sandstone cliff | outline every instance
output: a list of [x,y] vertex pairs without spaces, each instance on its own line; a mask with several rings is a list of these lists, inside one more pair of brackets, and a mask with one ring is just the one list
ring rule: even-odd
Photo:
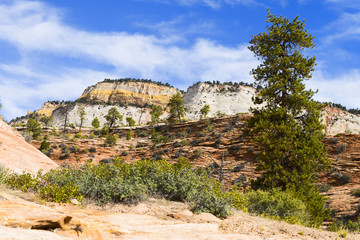
[[119,82],[113,81],[115,82],[101,82],[87,88],[77,101],[83,102],[110,103],[115,103],[128,106],[128,105],[132,105],[142,107],[155,104],[165,107],[172,95],[176,94],[178,92],[175,88],[166,86],[161,86],[157,84],[149,82],[133,81],[124,82],[120,81]]
[[[135,120],[136,124],[145,124],[151,120],[150,107],[154,104],[159,105],[165,108],[171,96],[179,91],[174,88],[166,85],[162,85],[151,82],[133,81],[120,81],[112,80],[109,82],[101,82],[87,88],[77,101],[72,103],[56,102],[51,102],[45,103],[41,109],[35,112],[39,115],[53,116],[54,120],[53,125],[59,128],[63,127],[65,120],[65,112],[68,116],[68,124],[79,124],[80,120],[78,112],[80,106],[84,106],[86,114],[83,124],[84,127],[91,127],[91,121],[96,117],[99,119],[101,126],[106,123],[105,116],[111,107],[116,107],[120,114],[124,115],[123,124],[125,124],[126,117],[131,117]],[[200,118],[200,109],[207,104],[211,107],[208,116],[211,117],[221,114],[232,115],[239,113],[248,113],[250,107],[255,107],[252,100],[256,90],[252,87],[247,86],[203,83],[197,83],[188,88],[184,95],[184,100],[185,104],[188,109],[187,118],[191,120],[196,120]],[[327,134],[333,134],[349,132],[354,133],[360,133],[360,116],[344,111],[340,109],[327,107],[323,113],[323,119]],[[26,118],[12,122],[22,123],[26,122]],[[161,117],[166,118],[167,112]]]
[[233,115],[239,113],[248,113],[250,107],[255,107],[252,101],[252,97],[255,93],[255,89],[251,87],[239,85],[235,86],[219,84],[198,83],[188,88],[188,89],[184,96],[184,102],[188,109],[187,117],[191,119],[200,119],[200,109],[207,104],[210,106],[209,117],[215,116],[219,114]]

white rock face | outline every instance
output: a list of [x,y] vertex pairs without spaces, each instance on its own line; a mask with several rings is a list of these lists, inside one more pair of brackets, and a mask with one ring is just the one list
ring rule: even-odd
[[358,115],[352,114],[346,111],[336,108],[326,107],[324,110],[322,119],[325,126],[325,132],[330,135],[334,135],[338,133],[354,133],[359,134],[360,132],[360,116]]
[[123,121],[116,124],[119,125],[126,124],[126,117],[131,117],[135,120],[136,124],[145,124],[151,120],[150,109],[144,108],[140,108],[132,106],[125,107],[106,105],[92,105],[76,104],[76,105],[58,109],[54,111],[52,115],[54,119],[53,126],[57,128],[61,128],[64,126],[65,118],[65,112],[68,111],[68,117],[67,124],[74,124],[79,127],[80,123],[80,118],[78,112],[81,106],[83,106],[86,113],[85,118],[83,123],[83,127],[92,127],[91,122],[96,117],[99,119],[101,128],[106,122],[105,115],[107,115],[109,110],[113,107],[115,107],[123,117]]
[[190,119],[200,119],[200,109],[207,104],[210,106],[209,117],[215,116],[219,113],[223,113],[227,115],[233,115],[239,113],[249,113],[249,108],[255,106],[252,101],[252,97],[255,93],[255,89],[251,87],[243,86],[217,85],[205,83],[198,83],[188,88],[188,89],[183,98],[184,102],[188,109],[187,117]]

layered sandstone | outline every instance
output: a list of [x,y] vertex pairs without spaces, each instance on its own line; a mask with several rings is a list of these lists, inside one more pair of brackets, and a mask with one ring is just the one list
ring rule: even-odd
[[85,102],[91,102],[110,103],[125,105],[134,105],[140,107],[156,104],[165,107],[171,97],[178,92],[175,88],[166,86],[161,86],[157,84],[149,82],[133,81],[124,82],[120,81],[118,82],[100,82],[93,86],[88,87],[84,92],[78,99],[78,101]]
[[37,173],[41,168],[46,172],[59,166],[56,163],[34,147],[26,142],[24,138],[19,133],[14,130],[2,120],[0,120],[0,163],[4,165],[7,168],[15,172],[20,173],[24,171],[32,173]]

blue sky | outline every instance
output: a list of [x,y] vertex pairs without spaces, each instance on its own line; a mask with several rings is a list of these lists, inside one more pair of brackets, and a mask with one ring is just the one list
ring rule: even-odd
[[307,87],[320,90],[315,96],[316,100],[340,103],[350,108],[360,108],[360,0],[270,0],[266,1],[252,0],[108,0],[100,1],[66,0],[28,1],[22,0],[0,0],[0,99],[2,106],[0,113],[8,120],[39,108],[46,100],[76,100],[86,87],[107,78],[120,78],[124,77],[145,78],[169,83],[183,90],[197,81],[253,81],[250,70],[256,67],[258,62],[247,48],[252,35],[265,31],[266,8],[276,15],[282,15],[291,19],[298,15],[305,20],[308,31],[315,36],[316,48],[310,53],[317,57],[317,66],[312,79],[306,82]]

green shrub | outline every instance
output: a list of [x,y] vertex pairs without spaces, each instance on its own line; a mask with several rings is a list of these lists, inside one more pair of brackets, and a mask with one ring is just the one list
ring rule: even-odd
[[340,144],[336,150],[336,153],[339,154],[346,150],[346,145],[344,144]]
[[132,136],[132,132],[130,128],[126,135],[126,139],[129,140],[131,140]]
[[322,184],[317,184],[316,186],[318,189],[320,193],[328,192],[331,188],[331,186],[325,183],[320,183]]
[[74,138],[82,138],[85,136],[82,135],[82,131],[80,131],[74,135]]
[[105,140],[105,144],[109,146],[114,146],[116,145],[117,137],[116,135],[108,135]]
[[126,151],[123,151],[121,155],[122,156],[128,156],[130,154]]
[[110,130],[108,126],[106,125],[105,124],[101,130],[100,129],[100,134],[101,136],[105,136],[109,134]]
[[41,143],[40,147],[40,151],[45,152],[50,148],[50,143],[45,140],[44,139]]
[[359,219],[355,222],[350,221],[352,220],[341,219],[337,219],[339,220],[334,221],[328,228],[329,231],[336,232],[341,232],[342,230],[346,230],[350,232],[356,233],[360,233],[360,219]]
[[353,196],[360,197],[360,188],[353,190],[351,193]]
[[297,198],[289,191],[282,191],[279,189],[273,189],[270,191],[264,191],[260,190],[254,191],[250,191],[246,193],[247,203],[247,207],[249,212],[284,220],[291,223],[300,223],[306,225],[308,224],[310,219],[310,215],[307,211],[307,208],[304,202]]
[[6,169],[4,165],[1,163],[0,164],[0,184],[4,183],[5,182],[8,175],[8,169]]
[[97,152],[96,148],[94,147],[90,147],[89,150],[90,154],[91,153]]
[[73,146],[69,148],[70,153],[79,153],[81,149],[80,148],[79,146]]
[[55,184],[48,184],[44,186],[45,187],[39,189],[40,196],[45,200],[60,203],[69,203],[72,198],[74,198],[78,200],[82,200],[82,196],[80,192],[78,187],[69,182],[65,185],[64,186],[60,186]]
[[350,176],[344,173],[338,173],[340,172],[336,173],[332,176],[336,179],[337,179],[337,181],[340,185],[344,185],[350,182],[351,178]]
[[61,154],[59,158],[61,160],[62,160],[66,159],[70,157],[70,153],[63,153],[65,154]]
[[9,174],[6,179],[5,182],[8,186],[14,189],[18,189],[24,192],[31,191],[29,190],[34,190],[36,191],[38,187],[39,187],[41,182],[40,179],[41,173],[34,177],[29,173],[25,173],[25,172],[21,174],[13,173]]

